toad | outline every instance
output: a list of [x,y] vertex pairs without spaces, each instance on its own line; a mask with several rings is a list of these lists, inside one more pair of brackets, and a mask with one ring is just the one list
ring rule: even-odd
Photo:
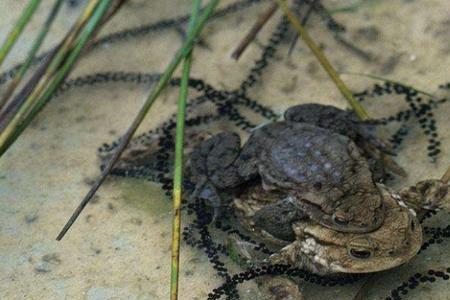
[[377,169],[371,161],[378,165],[381,160],[372,156],[370,160],[366,157],[378,151],[389,152],[388,148],[373,134],[374,124],[357,120],[353,114],[333,107],[316,104],[307,104],[292,107],[285,112],[285,120],[268,124],[256,129],[242,147],[240,138],[237,134],[225,132],[216,135],[200,144],[191,154],[190,159],[192,177],[196,187],[191,197],[199,197],[213,206],[215,218],[223,201],[221,195],[235,192],[250,182],[258,181],[265,191],[277,191],[285,195],[302,215],[306,215],[315,221],[328,228],[343,232],[363,233],[372,231],[380,227],[384,218],[384,209],[381,195],[376,185],[372,170]]
[[[422,242],[422,229],[417,216],[428,210],[433,210],[441,208],[450,209],[450,196],[448,183],[443,180],[424,180],[411,187],[405,188],[398,193],[393,192],[381,184],[377,184],[386,208],[384,221],[381,227],[369,233],[356,233],[338,232],[301,216],[302,212],[296,209],[289,200],[278,200],[280,195],[265,191],[259,186],[255,185],[248,187],[245,192],[234,200],[235,215],[240,224],[259,239],[276,248],[275,252],[267,258],[256,258],[252,251],[254,244],[239,242],[233,235],[227,246],[232,247],[242,261],[248,265],[279,264],[305,269],[320,275],[331,275],[341,273],[372,273],[393,268],[407,262],[419,252]],[[275,299],[304,299],[299,290],[290,278],[280,277],[275,280],[271,277],[264,277],[258,281],[264,291]]]
[[339,232],[305,218],[297,217],[301,214],[293,207],[288,205],[289,201],[280,201],[274,205],[260,200],[262,195],[255,195],[264,191],[255,185],[234,200],[236,217],[240,224],[264,242],[281,247],[266,260],[271,263],[283,264],[306,269],[317,274],[322,275],[337,273],[367,273],[390,269],[406,262],[416,255],[421,246],[422,236],[422,230],[414,210],[408,207],[404,201],[399,198],[398,194],[392,193],[383,185],[378,184],[385,208],[385,217],[382,226],[374,231],[366,233],[357,233]]

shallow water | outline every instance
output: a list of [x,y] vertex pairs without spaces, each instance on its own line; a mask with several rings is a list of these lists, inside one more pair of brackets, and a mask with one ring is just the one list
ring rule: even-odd
[[[0,161],[0,299],[167,299],[169,285],[171,217],[170,201],[157,184],[137,179],[110,178],[62,242],[56,242],[54,238],[100,171],[96,150],[102,143],[114,141],[123,133],[148,93],[149,84],[109,83],[71,89],[53,100]],[[335,40],[319,17],[313,16],[307,25],[310,33],[321,45],[334,66],[340,71],[376,74],[410,85],[433,94],[438,99],[450,96],[449,92],[437,86],[449,82],[450,48],[450,7],[446,0],[419,1],[373,1],[366,1],[356,11],[333,14],[336,19],[347,27],[346,38],[372,55],[372,60],[363,59]],[[280,12],[268,24],[237,63],[230,58],[230,53],[257,16],[267,8],[268,2],[264,1],[211,22],[202,33],[202,45],[196,48],[192,76],[203,79],[215,88],[233,90],[245,78],[280,19]],[[250,97],[280,113],[292,104],[316,102],[345,107],[344,100],[303,43],[299,41],[291,56],[286,55],[291,37],[280,44],[274,59],[257,84],[248,91]],[[99,47],[86,55],[78,64],[71,77],[107,71],[161,72],[181,43],[181,35],[172,27],[167,29]],[[411,184],[420,179],[440,177],[449,165],[450,136],[448,119],[450,104],[444,103],[434,111],[442,151],[433,164],[427,155],[427,139],[414,117],[407,124],[410,132],[400,148],[396,161],[408,171],[408,178],[391,182],[395,187]],[[373,276],[367,299],[385,299],[397,287],[417,272],[425,274],[429,269],[445,271],[450,265],[449,240],[445,238],[443,243],[432,245],[404,266],[377,274]],[[180,299],[206,299],[209,292],[222,284],[204,253],[183,243],[181,258]],[[122,29],[188,14],[190,1],[154,1],[132,0],[102,31],[102,35]],[[353,299],[365,279],[354,284],[331,288],[308,283],[300,285],[306,299]],[[372,117],[386,117],[409,107],[400,96],[389,95],[376,98],[367,97],[363,103]],[[177,90],[171,87],[155,104],[140,132],[156,126],[176,111]],[[53,1],[44,0],[40,9],[4,67],[11,67],[22,59]],[[401,299],[450,299],[449,281],[438,279],[432,283],[421,284]],[[6,35],[26,1],[3,0],[0,4],[0,39]],[[72,8],[65,6],[48,42],[47,49],[62,36],[82,9],[82,5]],[[362,77],[344,75],[344,79],[355,92],[374,86],[374,80]],[[263,299],[254,282],[248,282],[240,286],[241,299]],[[448,226],[448,213],[443,212],[424,222],[429,226]],[[351,5],[360,1],[339,1],[327,0],[322,3],[330,9]],[[387,138],[398,128],[389,124],[381,134]],[[226,261],[230,272],[242,271],[236,264]],[[218,128],[232,128],[231,124],[221,123]],[[251,115],[256,124],[265,120]],[[221,7],[230,4],[234,1],[222,1]]]

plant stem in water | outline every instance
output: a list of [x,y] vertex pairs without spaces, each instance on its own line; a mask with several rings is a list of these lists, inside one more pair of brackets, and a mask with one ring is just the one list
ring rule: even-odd
[[369,118],[368,114],[359,102],[354,98],[352,93],[341,79],[338,74],[333,67],[326,57],[298,20],[292,11],[288,7],[284,0],[275,0],[278,4],[295,29],[299,32],[299,34],[318,60],[345,98],[360,119],[365,120]]
[[28,6],[24,9],[22,14],[13,29],[9,34],[4,43],[0,49],[0,67],[4,60],[19,37],[25,27],[29,22],[34,13],[42,0],[30,0]]
[[[184,59],[182,74],[178,104],[178,109],[176,127],[175,163],[173,186],[173,215],[172,238],[171,274],[170,285],[170,300],[178,300],[179,266],[180,246],[181,224],[181,206],[182,194],[183,172],[184,129],[185,121],[185,110],[188,90],[188,86],[192,56],[192,49]],[[192,11],[188,29],[188,36],[192,36],[193,32],[193,28],[197,21],[201,4],[201,0],[193,0]]]
[[0,112],[5,104],[13,93],[16,87],[20,84],[21,80],[30,66],[45,38],[64,0],[56,0],[49,15],[38,36],[34,42],[30,51],[25,61],[21,66],[15,77],[12,80],[2,98],[0,101]]

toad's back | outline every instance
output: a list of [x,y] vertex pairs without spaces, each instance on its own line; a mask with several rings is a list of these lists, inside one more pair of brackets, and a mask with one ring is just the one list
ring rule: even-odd
[[364,169],[369,170],[365,160],[361,157],[355,144],[347,137],[334,133],[328,130],[302,123],[280,122],[268,125],[261,131],[264,137],[264,144],[260,153],[260,173],[266,181],[281,187],[300,187],[304,189],[312,189],[325,191],[337,187],[341,187],[352,180],[356,180],[355,175]]

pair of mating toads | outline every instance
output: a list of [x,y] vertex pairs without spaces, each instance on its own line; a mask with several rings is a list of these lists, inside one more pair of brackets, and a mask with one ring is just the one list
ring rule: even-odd
[[[386,176],[385,167],[400,173],[402,169],[384,156],[391,153],[388,147],[375,136],[376,123],[360,121],[352,112],[340,110],[334,107],[315,104],[293,106],[284,113],[284,121],[272,123],[256,129],[241,148],[239,135],[231,133],[220,133],[205,141],[192,152],[190,162],[191,173],[196,186],[192,197],[200,197],[212,205],[217,217],[224,193],[234,195],[233,205],[237,218],[241,224],[260,239],[279,246],[279,250],[264,262],[283,264],[306,269],[318,274],[375,272],[392,268],[406,262],[418,253],[422,240],[422,231],[417,216],[427,210],[449,205],[448,185],[440,180],[427,180],[396,193],[380,183]],[[277,285],[283,284],[276,280]]]
[[[406,188],[397,193],[382,184],[387,175],[385,168],[401,174],[402,169],[386,156],[391,154],[390,148],[375,136],[376,122],[359,120],[354,113],[319,104],[307,104],[291,107],[284,113],[284,121],[271,123],[254,130],[242,147],[239,135],[232,133],[220,133],[201,142],[191,153],[187,165],[187,176],[196,185],[189,198],[202,200],[212,207],[214,218],[220,218],[220,207],[233,205],[236,219],[259,239],[277,247],[274,254],[260,261],[248,256],[249,251],[242,249],[242,255],[250,264],[284,264],[309,270],[320,275],[340,273],[369,273],[393,268],[410,260],[421,249],[422,231],[418,218],[426,210],[449,207],[450,199],[448,183],[438,180],[425,180],[412,187]],[[293,299],[302,297],[297,288],[293,293],[290,283],[271,279],[270,284],[278,286],[274,290]]]

